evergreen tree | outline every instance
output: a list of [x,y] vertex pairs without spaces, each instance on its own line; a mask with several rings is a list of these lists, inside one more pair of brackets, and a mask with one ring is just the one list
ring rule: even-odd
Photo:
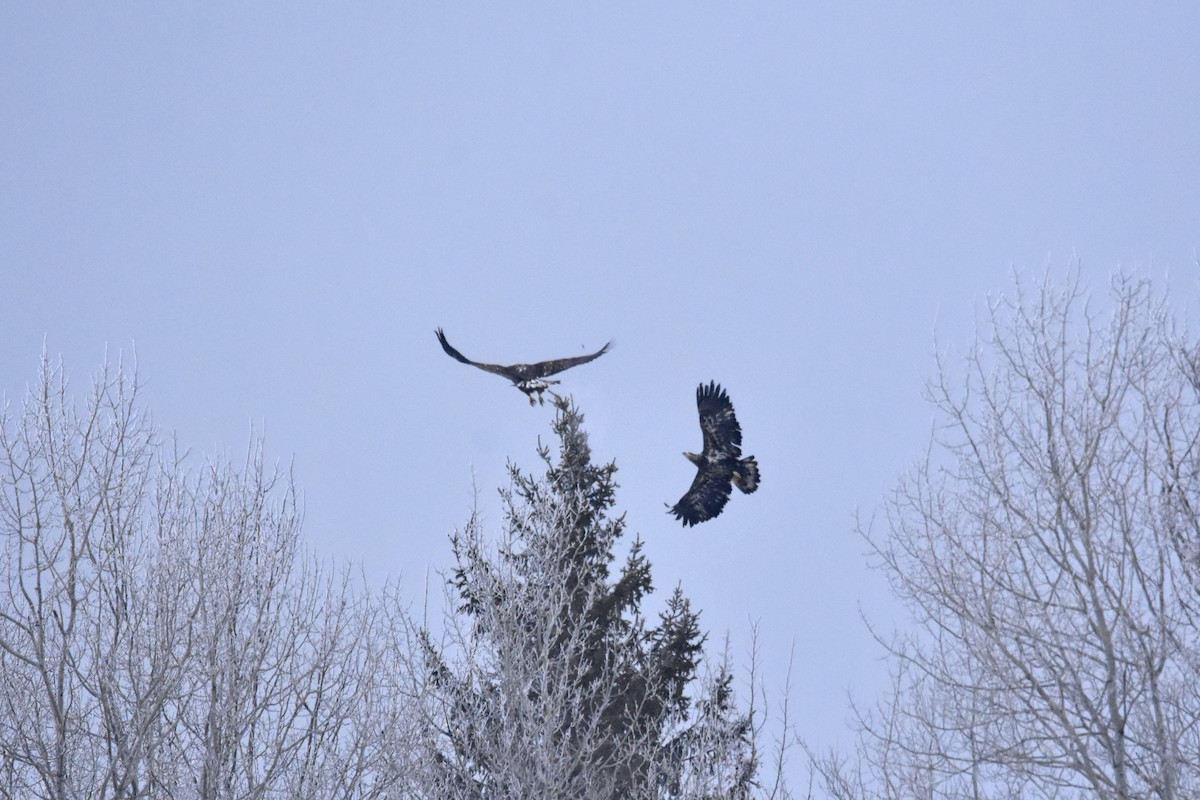
[[496,545],[487,546],[477,516],[451,538],[457,565],[448,584],[454,606],[440,641],[424,626],[414,626],[413,676],[423,713],[422,766],[413,792],[427,798],[747,798],[756,767],[750,716],[735,709],[728,666],[722,662],[708,679],[702,678],[704,634],[686,598],[677,588],[654,625],[645,619],[640,608],[653,587],[650,567],[636,539],[615,576],[616,548],[625,528],[624,515],[614,516],[616,464],[593,465],[581,414],[570,400],[558,400],[553,428],[559,442],[557,463],[546,445],[537,449],[547,471],[539,480],[511,466],[512,488],[502,492],[506,522]]

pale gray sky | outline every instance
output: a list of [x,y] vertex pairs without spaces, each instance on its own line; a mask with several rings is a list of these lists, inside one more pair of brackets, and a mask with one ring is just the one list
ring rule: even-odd
[[[1097,292],[1118,265],[1165,276],[1181,303],[1196,296],[1200,237],[1200,5],[1083,3],[963,3],[245,4],[3,4],[0,23],[0,387],[13,399],[35,375],[44,340],[81,389],[106,352],[135,352],[155,419],[197,452],[242,452],[252,424],[266,431],[269,454],[293,464],[306,498],[306,536],[318,553],[363,562],[372,578],[399,574],[416,597],[430,568],[450,564],[447,533],[467,520],[475,477],[483,510],[498,524],[506,458],[536,469],[535,446],[552,416],[499,379],[448,360],[432,335],[438,325],[469,358],[506,363],[580,354],[615,338],[613,352],[563,377],[586,414],[596,458],[619,462],[620,508],[644,539],[660,593],[681,582],[717,643],[726,630],[742,663],[752,620],[759,621],[769,686],[778,687],[795,641],[794,712],[813,741],[832,742],[848,712],[843,691],[872,692],[885,672],[857,609],[885,619],[892,612],[878,577],[867,570],[853,524],[921,453],[931,419],[920,386],[931,372],[935,325],[943,345],[966,346],[981,297],[1011,286],[1009,270],[1065,269],[1076,256]],[[681,451],[699,446],[694,388],[713,378],[728,388],[764,481],[754,497],[735,496],[719,519],[686,531],[665,513],[694,475]]]

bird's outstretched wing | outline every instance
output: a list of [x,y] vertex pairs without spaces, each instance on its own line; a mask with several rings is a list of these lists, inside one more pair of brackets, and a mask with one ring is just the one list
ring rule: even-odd
[[699,467],[696,476],[687,492],[670,511],[685,527],[695,525],[719,515],[729,499],[732,487],[730,469],[709,464]]
[[706,386],[702,384],[697,388],[697,404],[703,437],[703,453],[709,455],[714,452],[724,452],[734,458],[740,457],[741,432],[732,404],[723,388],[712,381]]
[[465,357],[448,342],[442,329],[438,328],[436,331],[436,335],[444,351],[449,355],[462,363],[468,364],[489,372],[513,379],[515,376],[512,368],[505,366],[473,361]]
[[611,340],[597,351],[588,355],[544,361],[533,364],[527,366],[529,378],[541,378],[552,375],[572,367],[589,362],[606,353],[611,345]]

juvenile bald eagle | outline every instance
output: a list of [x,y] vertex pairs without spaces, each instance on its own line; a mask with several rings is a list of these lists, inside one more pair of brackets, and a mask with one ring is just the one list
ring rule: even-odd
[[686,494],[669,510],[686,528],[715,517],[721,513],[731,494],[731,486],[736,486],[744,493],[753,493],[759,486],[759,468],[753,456],[741,458],[741,431],[731,403],[725,391],[715,381],[707,385],[701,384],[697,390],[697,403],[703,438],[702,453],[683,452],[684,456],[697,466],[698,472]]
[[532,364],[517,364],[506,366],[477,362],[468,359],[449,344],[441,328],[437,328],[436,335],[444,351],[458,361],[507,378],[520,390],[528,396],[530,405],[534,405],[534,394],[537,394],[537,403],[544,403],[542,394],[550,385],[561,383],[557,380],[546,380],[547,376],[555,374],[575,366],[589,362],[606,353],[612,342],[608,342],[599,350],[589,355],[545,361]]

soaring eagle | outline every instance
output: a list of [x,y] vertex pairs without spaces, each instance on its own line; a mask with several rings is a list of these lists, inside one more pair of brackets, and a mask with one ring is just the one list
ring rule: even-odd
[[542,394],[552,384],[558,384],[559,380],[546,380],[547,376],[555,374],[572,367],[592,361],[607,352],[612,342],[608,342],[599,350],[589,355],[545,361],[532,364],[517,364],[506,366],[477,362],[468,359],[449,344],[441,328],[437,328],[436,335],[443,349],[448,355],[461,362],[507,378],[520,390],[528,396],[530,405],[534,405],[534,396],[536,392],[538,404],[544,403]]
[[702,453],[683,452],[684,456],[697,466],[698,472],[686,494],[669,511],[687,527],[715,517],[721,513],[730,496],[732,486],[736,486],[744,493],[752,493],[758,488],[760,475],[757,463],[753,456],[741,458],[741,431],[731,403],[725,391],[715,381],[707,385],[701,384],[697,390],[697,403],[703,439]]

